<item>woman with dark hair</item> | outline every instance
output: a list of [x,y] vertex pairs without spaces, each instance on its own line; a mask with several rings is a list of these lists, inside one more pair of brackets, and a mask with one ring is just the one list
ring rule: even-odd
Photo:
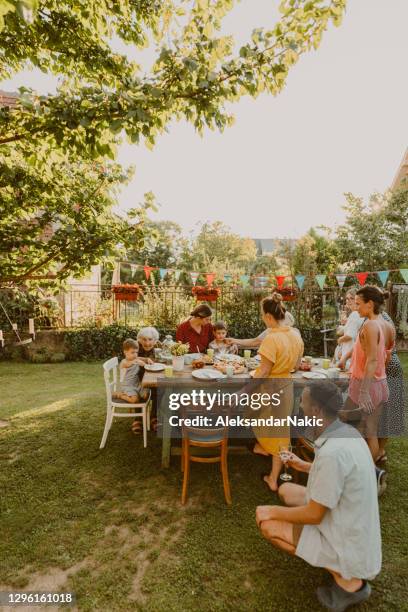
[[365,438],[370,449],[374,462],[378,459],[379,452],[378,431],[379,420],[382,408],[389,396],[386,372],[387,349],[391,349],[394,343],[392,326],[381,317],[380,313],[387,294],[375,286],[367,285],[357,291],[356,296],[356,301],[358,313],[364,320],[357,337],[352,356],[350,371],[351,375],[349,387],[349,396],[345,408],[345,419],[355,414],[359,419],[358,427]]
[[402,366],[397,353],[395,345],[395,338],[396,334],[393,320],[384,310],[381,314],[382,318],[392,326],[394,335],[394,342],[392,347],[389,352],[389,360],[387,361],[386,372],[389,391],[389,399],[385,404],[380,417],[379,428],[379,444],[380,450],[377,462],[387,461],[385,447],[389,436],[401,436],[404,432],[405,400],[405,396],[403,372]]
[[184,343],[189,344],[189,349],[191,353],[201,352],[205,352],[209,344],[214,338],[213,328],[211,324],[212,311],[209,306],[205,304],[202,304],[195,307],[187,320],[181,323],[176,330],[176,340]]
[[[275,415],[282,419],[291,415],[293,407],[293,388],[291,371],[296,367],[303,352],[303,342],[300,336],[292,327],[282,324],[285,318],[286,310],[282,303],[282,295],[275,293],[270,297],[265,298],[261,304],[263,320],[269,332],[262,341],[259,350],[261,361],[254,374],[254,378],[267,379],[279,379],[277,382],[280,395],[280,404]],[[272,455],[272,466],[270,474],[264,476],[264,480],[272,491],[276,491],[278,487],[278,479],[282,464],[279,454],[279,447],[284,444],[289,444],[289,427],[282,427],[278,437],[265,437],[266,428],[256,428],[255,432],[258,441],[253,449],[256,454]]]

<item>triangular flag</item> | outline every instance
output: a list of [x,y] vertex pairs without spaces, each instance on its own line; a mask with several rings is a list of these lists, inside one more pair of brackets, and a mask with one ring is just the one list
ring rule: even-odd
[[325,274],[317,274],[319,275],[315,275],[315,279],[319,286],[321,290],[323,290],[325,282],[327,275]]
[[151,273],[153,269],[154,268],[146,265],[143,268],[145,275],[147,280],[149,280]]
[[279,289],[282,288],[286,277],[285,275],[279,275],[275,276],[277,282],[277,286]]
[[266,285],[268,281],[268,277],[264,276],[258,276],[258,281],[261,286],[265,286]]
[[214,273],[207,273],[206,276],[207,285],[210,287],[212,284],[216,276],[216,274]]
[[248,285],[250,277],[251,276],[247,275],[244,274],[240,276],[240,280],[243,284],[244,286]]
[[347,278],[347,274],[337,274],[335,275],[340,289],[342,289]]
[[190,276],[193,283],[193,285],[195,285],[199,276],[199,273],[197,272],[190,272]]
[[176,283],[179,279],[181,274],[181,270],[176,270],[175,271],[174,270],[175,278]]
[[300,290],[302,290],[304,285],[305,279],[305,275],[300,275],[300,274],[295,276],[296,281]]
[[166,268],[160,268],[159,272],[160,276],[160,279],[163,280],[166,275],[168,271]]
[[408,283],[408,269],[400,269],[399,271],[403,278],[405,283]]
[[378,271],[377,274],[383,286],[385,286],[388,279],[389,273],[389,271],[385,270],[381,271]]
[[232,275],[228,273],[224,273],[224,281],[228,282],[232,280]]
[[365,284],[368,274],[368,272],[357,272],[359,273],[355,273],[355,275],[359,282],[360,286],[362,286]]

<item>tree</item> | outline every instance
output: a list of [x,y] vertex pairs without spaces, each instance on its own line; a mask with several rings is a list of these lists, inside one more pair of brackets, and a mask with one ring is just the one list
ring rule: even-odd
[[373,194],[366,205],[363,199],[347,192],[344,208],[346,212],[346,222],[337,228],[336,237],[336,244],[339,254],[339,261],[347,266],[347,269],[373,271],[398,268],[407,261],[408,245],[408,186],[404,186],[394,193],[389,192],[385,194]]
[[79,159],[54,157],[42,166],[42,171],[38,172],[39,151],[36,151],[36,163],[33,167],[25,157],[27,149],[22,155],[18,146],[4,152],[0,160],[0,205],[2,213],[0,217],[0,279],[2,283],[13,283],[20,284],[31,278],[55,278],[60,282],[70,276],[80,276],[94,264],[118,256],[127,245],[143,241],[142,224],[148,204],[130,212],[128,220],[113,214],[111,210],[116,201],[115,194],[119,185],[128,179],[128,175],[115,163],[104,165]]
[[198,234],[187,247],[181,257],[183,269],[190,270],[214,272],[219,275],[228,270],[231,274],[242,273],[247,271],[256,258],[256,246],[254,241],[249,238],[245,238],[233,233],[226,225],[218,221],[212,223],[208,222],[202,224]]
[[330,236],[328,232],[328,228],[311,228],[307,233],[296,242],[291,256],[290,267],[292,274],[302,274],[309,276],[320,273],[327,273],[336,271],[338,259],[337,247],[334,241]]
[[182,250],[186,247],[187,239],[182,236],[182,228],[175,222],[166,220],[162,221],[146,221],[144,225],[145,238],[144,243],[140,248],[131,248],[127,253],[127,258],[130,262],[134,262],[140,264],[147,264],[154,267],[165,268],[177,268]]
[[[233,8],[234,0],[196,0],[191,7],[191,0],[125,0],[120,2],[113,0],[41,0],[34,21],[26,22],[15,10],[5,13],[0,43],[3,53],[3,74],[7,76],[24,66],[35,65],[46,71],[65,75],[65,80],[55,95],[37,96],[26,90],[22,91],[20,103],[15,110],[2,109],[0,115],[0,144],[22,141],[47,142],[49,146],[73,150],[93,157],[114,155],[120,132],[124,131],[130,141],[136,143],[143,139],[150,146],[154,144],[156,136],[165,130],[170,120],[184,118],[193,123],[200,132],[205,126],[222,129],[233,122],[227,107],[244,95],[257,96],[264,90],[276,96],[283,88],[290,68],[304,52],[318,47],[329,22],[340,25],[347,0],[283,0],[280,5],[281,19],[272,30],[260,28],[253,32],[251,41],[243,45],[235,56],[233,37],[219,35],[223,17]],[[151,34],[157,36],[157,56],[152,71],[146,74],[133,62],[113,51],[110,42],[115,35],[126,43],[138,46],[145,44]]]

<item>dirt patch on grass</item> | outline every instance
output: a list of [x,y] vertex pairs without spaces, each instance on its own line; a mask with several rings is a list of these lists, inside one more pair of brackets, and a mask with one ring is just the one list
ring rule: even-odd
[[4,428],[9,426],[10,424],[10,422],[5,420],[0,419],[0,428]]

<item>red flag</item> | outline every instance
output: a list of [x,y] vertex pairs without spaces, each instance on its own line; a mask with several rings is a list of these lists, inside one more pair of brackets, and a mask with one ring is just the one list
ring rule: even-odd
[[285,275],[277,275],[279,276],[275,276],[277,283],[278,289],[281,289],[283,287],[284,281],[286,277]]
[[357,278],[359,282],[360,286],[362,286],[365,284],[368,274],[368,272],[358,272],[360,273],[355,273],[355,275]]
[[214,273],[207,273],[206,275],[207,285],[210,287],[212,284],[216,276],[216,274]]
[[151,272],[154,268],[146,265],[143,268],[145,275],[147,280],[149,280]]

